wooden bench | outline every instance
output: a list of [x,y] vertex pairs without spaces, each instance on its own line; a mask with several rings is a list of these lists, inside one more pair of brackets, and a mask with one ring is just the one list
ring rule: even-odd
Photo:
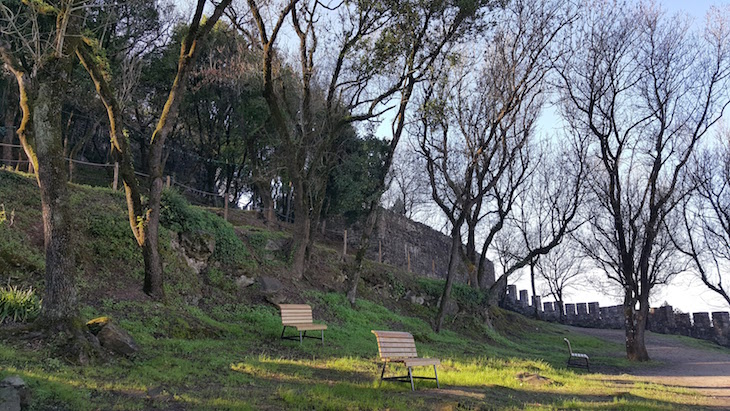
[[572,367],[585,368],[590,372],[589,365],[589,356],[586,354],[578,353],[574,353],[572,349],[570,341],[565,337],[564,340],[568,347],[569,352],[569,356],[567,364],[568,367]]
[[[283,326],[281,339],[286,339],[297,340],[301,343],[304,338],[320,339],[324,345],[324,331],[328,326],[324,324],[317,324],[313,323],[312,310],[311,306],[304,304],[278,304]],[[295,328],[299,332],[299,336],[285,336],[284,334],[287,327]],[[306,335],[306,331],[316,331],[321,330],[321,337],[310,336]]]
[[[431,358],[418,358],[414,339],[411,333],[405,332],[381,331],[371,330],[376,337],[378,345],[380,360],[383,361],[383,367],[380,378],[380,385],[385,380],[404,382],[410,382],[412,390],[414,392],[414,378],[423,379],[435,380],[438,388],[440,388],[436,366],[440,364],[440,360]],[[386,367],[388,363],[402,363],[408,370],[408,376],[384,377]],[[427,377],[413,376],[412,371],[412,367],[417,366],[428,366],[433,365],[435,377]]]

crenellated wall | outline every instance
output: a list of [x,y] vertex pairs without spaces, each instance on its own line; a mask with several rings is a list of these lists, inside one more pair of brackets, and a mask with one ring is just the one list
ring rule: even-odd
[[[540,304],[540,297],[529,299],[527,290],[517,291],[516,285],[508,285],[505,308],[530,316],[534,315],[536,306],[541,319],[548,321],[556,322],[583,327],[596,328],[621,329],[624,325],[624,309],[622,305],[608,307],[600,307],[598,302],[584,303],[565,303],[564,308],[564,318],[560,319],[560,308],[558,302],[547,302]],[[647,329],[658,333],[683,335],[705,340],[713,341],[722,346],[730,347],[730,312],[701,312],[690,314],[675,312],[671,305],[650,309]]]

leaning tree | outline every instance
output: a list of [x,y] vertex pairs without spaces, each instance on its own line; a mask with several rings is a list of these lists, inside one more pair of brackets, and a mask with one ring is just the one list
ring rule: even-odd
[[145,267],[144,292],[158,300],[164,299],[162,258],[159,249],[159,230],[161,207],[161,197],[163,188],[164,148],[165,142],[173,131],[179,112],[181,101],[186,90],[187,79],[193,69],[199,50],[198,43],[209,34],[232,0],[225,0],[217,4],[209,18],[204,16],[205,0],[198,0],[192,20],[180,45],[180,51],[177,61],[177,71],[163,106],[159,112],[155,127],[149,138],[148,170],[149,174],[149,194],[146,207],[143,207],[142,198],[135,172],[129,143],[125,134],[124,115],[119,100],[119,94],[114,88],[110,79],[112,75],[104,63],[104,49],[93,37],[85,36],[75,51],[94,83],[99,97],[107,110],[111,141],[119,160],[120,172],[125,188],[130,226],[137,242],[143,253]]

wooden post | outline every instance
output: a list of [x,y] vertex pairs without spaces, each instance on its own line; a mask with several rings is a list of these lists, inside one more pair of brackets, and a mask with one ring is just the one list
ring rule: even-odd
[[407,262],[407,271],[410,272],[411,272],[411,268],[410,255],[407,244],[404,244],[405,254]]
[[168,190],[171,186],[171,178],[169,174],[166,178],[166,188],[168,188]]
[[343,260],[344,260],[347,253],[347,231],[345,228],[343,235],[343,252],[342,256]]
[[411,265],[410,252],[408,251],[407,255],[408,271],[409,272],[411,272]]
[[227,221],[228,221],[229,200],[229,196],[227,190],[226,193],[224,195],[224,220]]
[[378,262],[381,263],[382,263],[382,240],[379,240],[379,247]]
[[118,187],[119,167],[119,163],[115,161],[114,170],[113,187],[112,187],[114,191],[117,191]]

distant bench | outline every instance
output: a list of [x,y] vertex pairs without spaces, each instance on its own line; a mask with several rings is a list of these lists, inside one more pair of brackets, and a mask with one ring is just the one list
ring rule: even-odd
[[[414,378],[423,379],[435,380],[438,388],[440,388],[436,366],[440,364],[440,360],[432,358],[418,358],[414,338],[409,332],[381,331],[371,330],[376,337],[379,351],[380,359],[383,363],[383,367],[379,381],[388,380],[403,382],[410,382],[412,390],[414,392]],[[386,367],[388,363],[403,363],[408,370],[408,376],[388,377],[384,377]],[[421,377],[412,375],[412,367],[417,366],[428,366],[433,365],[435,377]]]
[[[324,324],[317,324],[313,323],[312,310],[311,306],[304,304],[278,304],[279,308],[283,327],[281,337],[281,339],[286,339],[297,340],[301,343],[304,338],[320,339],[324,345],[324,331],[328,326]],[[285,336],[284,334],[287,327],[295,328],[299,332],[299,336]],[[306,335],[306,331],[315,331],[317,330],[321,331],[321,337],[310,336]]]
[[586,368],[590,373],[589,364],[589,356],[586,354],[573,352],[572,347],[570,342],[567,338],[563,338],[568,347],[569,352],[569,356],[567,366],[572,367]]

